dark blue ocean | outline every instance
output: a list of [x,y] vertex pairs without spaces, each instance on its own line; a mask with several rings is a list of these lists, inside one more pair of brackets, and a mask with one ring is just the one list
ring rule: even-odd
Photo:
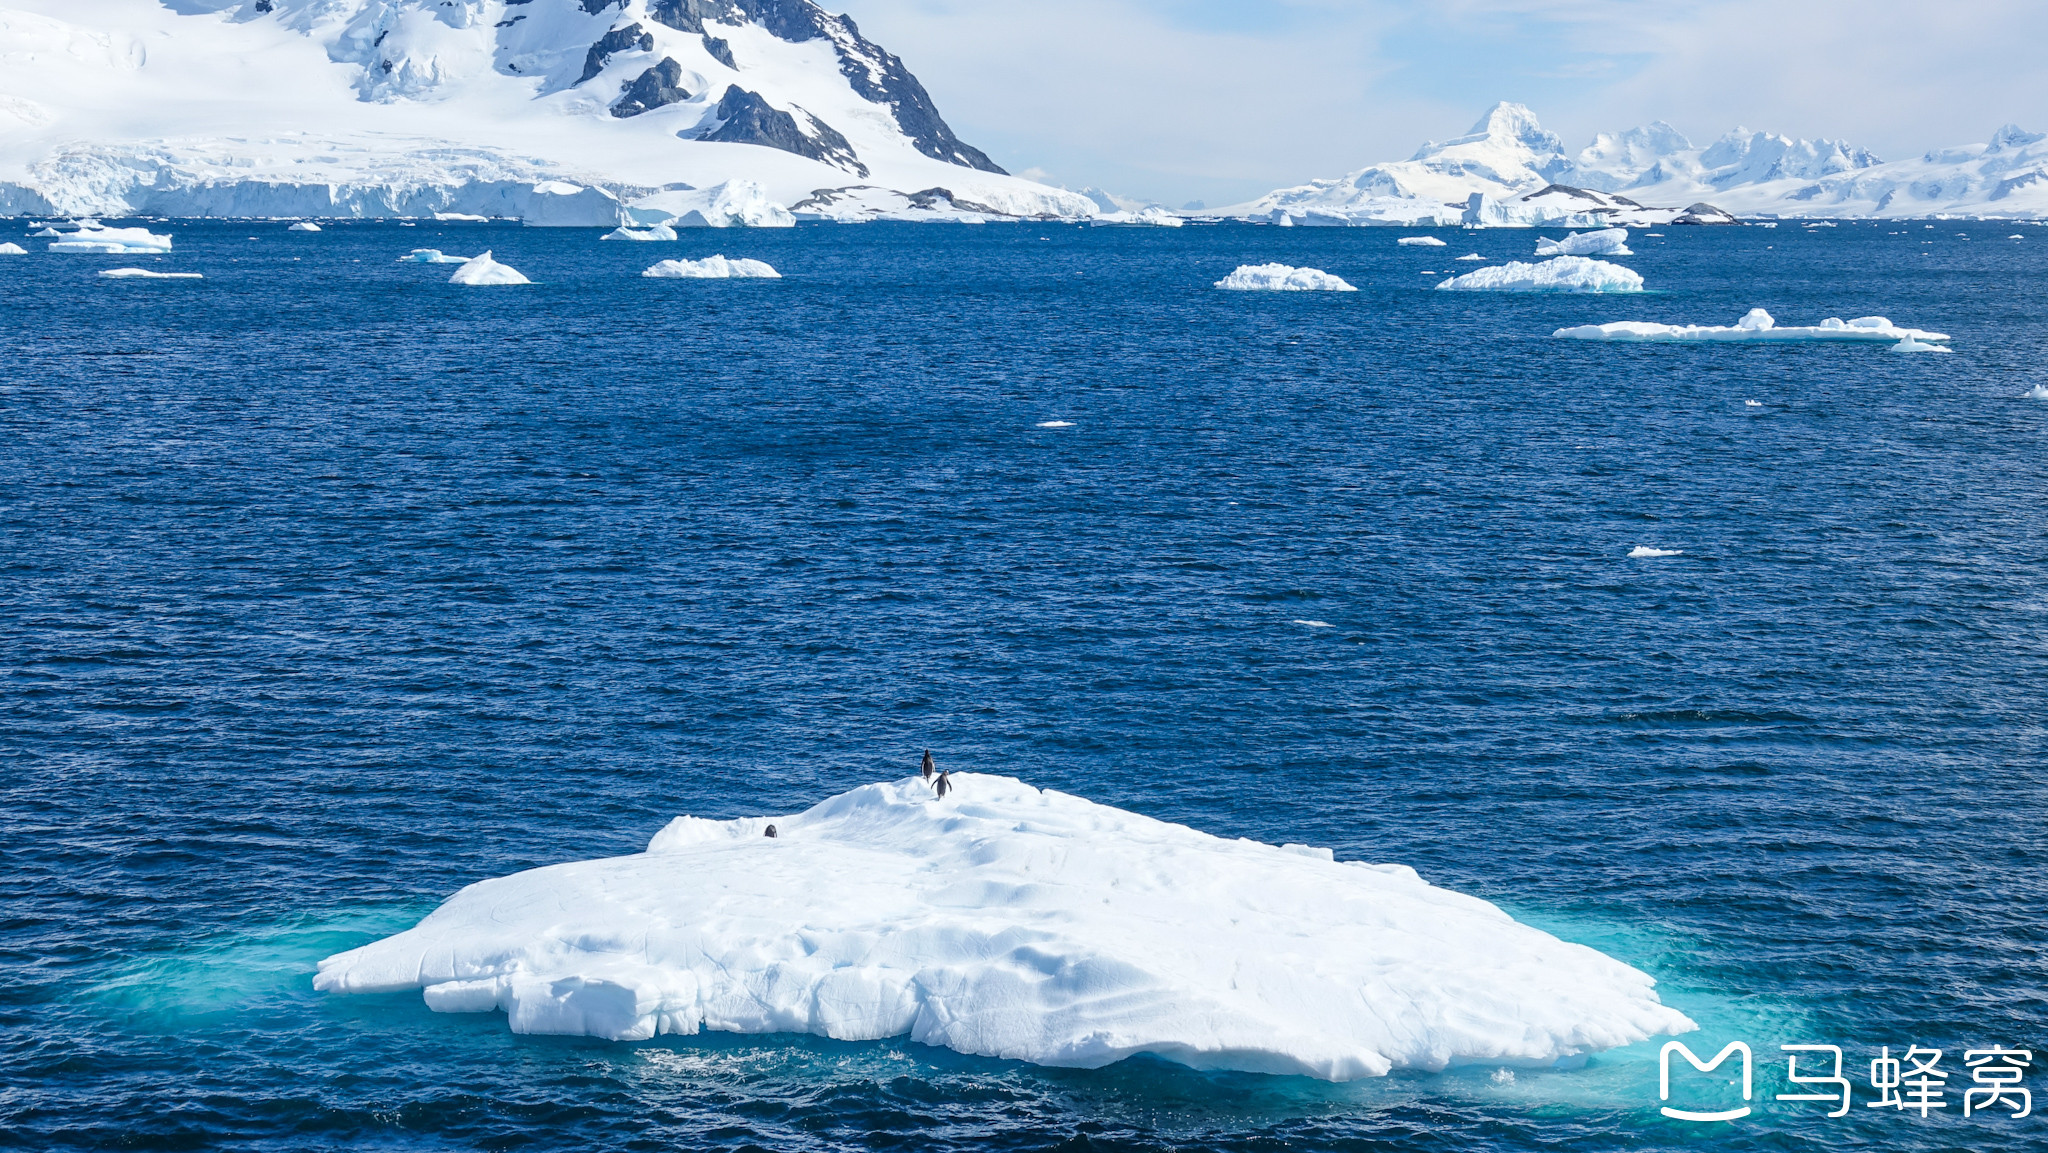
[[[170,222],[172,257],[0,256],[0,1145],[49,1150],[1978,1150],[2048,1148],[2048,1112],[1962,1111],[1968,1049],[2030,1050],[2026,1088],[2048,1094],[2048,402],[2024,395],[2048,379],[2048,229],[1957,223],[1675,229],[1633,241],[1648,295],[1541,297],[1430,292],[1463,252],[1528,259],[1529,231],[1446,232],[1447,249],[1396,248],[1394,230],[877,226],[688,234],[680,244],[601,243],[587,230]],[[1754,1113],[1733,1123],[1662,1117],[1655,1042],[1508,1081],[1486,1067],[1341,1085],[1131,1062],[1096,1071],[1048,1069],[899,1043],[720,1034],[633,1044],[510,1035],[502,1015],[434,1015],[412,994],[334,999],[309,987],[317,959],[407,926],[463,884],[538,865],[636,851],[671,817],[789,812],[861,783],[906,774],[927,745],[949,767],[1004,773],[1218,834],[1331,846],[1339,857],[1396,862],[1653,973],[1703,1056],[1738,1039],[1755,1051]],[[1727,324],[1755,305],[1790,324],[1875,313],[1955,335],[1954,355],[1894,355],[1883,346],[1618,346],[1551,341],[1556,326],[1626,318]],[[1868,1107],[1871,1058],[1939,1048],[1948,1106],[1929,1115]],[[1785,1043],[1841,1046],[1854,1108],[1785,1102]],[[539,283],[468,290],[394,256],[419,246],[494,253]],[[1323,267],[1359,293],[1227,293],[1208,286],[1241,262]],[[642,280],[654,259],[716,253],[769,260],[782,281]],[[203,271],[204,281],[102,281],[100,267]]]

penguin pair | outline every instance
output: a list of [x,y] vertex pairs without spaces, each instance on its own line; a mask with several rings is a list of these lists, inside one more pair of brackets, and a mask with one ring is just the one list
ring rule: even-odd
[[949,770],[940,772],[934,782],[935,764],[930,750],[926,749],[923,754],[921,769],[922,778],[933,786],[938,797],[943,798],[952,788]]

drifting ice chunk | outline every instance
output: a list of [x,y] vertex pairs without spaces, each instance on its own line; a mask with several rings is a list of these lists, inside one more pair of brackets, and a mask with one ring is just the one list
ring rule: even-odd
[[672,242],[679,238],[674,229],[665,225],[657,224],[643,230],[636,230],[623,225],[599,238],[606,241],[617,240],[651,242]]
[[714,255],[700,260],[664,260],[645,270],[641,276],[651,278],[780,278],[780,274],[766,262],[746,258],[730,260],[720,255]]
[[1635,559],[1668,557],[1682,555],[1683,550],[1666,550],[1645,546],[1636,546],[1628,553],[1629,558]]
[[1890,351],[1901,353],[1920,352],[1950,353],[1952,349],[1939,344],[1920,341],[1913,335],[1909,333],[1898,342]]
[[1563,328],[1552,333],[1555,338],[1620,342],[1796,342],[1800,341],[1897,342],[1909,339],[1922,342],[1949,341],[1948,334],[1896,327],[1885,317],[1865,317],[1847,321],[1830,317],[1813,327],[1779,327],[1767,311],[1755,307],[1733,326],[1690,326],[1635,322],[1619,322]]
[[1479,270],[1442,282],[1436,286],[1439,290],[1589,293],[1630,293],[1643,291],[1643,279],[1639,274],[1623,266],[1576,256],[1563,256],[1537,264],[1514,262]]
[[92,221],[85,221],[76,232],[55,234],[60,237],[48,245],[49,251],[58,252],[99,254],[145,254],[171,251],[173,239],[168,235],[152,234],[144,228],[105,228]]
[[405,256],[396,259],[400,262],[407,262],[431,264],[450,263],[466,264],[471,258],[444,254],[438,249],[415,249]]
[[292,223],[289,227],[287,231],[316,233],[322,231],[321,227],[316,224],[304,221]]
[[199,279],[203,278],[202,274],[177,272],[166,273],[138,268],[118,268],[120,269],[102,270],[97,274],[102,277],[121,279]]
[[1656,998],[1651,978],[1602,954],[1518,923],[1490,903],[1430,885],[1403,866],[1339,862],[1322,852],[1224,839],[995,775],[954,773],[955,791],[942,801],[917,777],[860,787],[794,815],[718,821],[679,816],[639,855],[553,865],[467,886],[409,931],[321,961],[314,986],[330,993],[374,993],[421,987],[430,1009],[506,1012],[513,1031],[638,1040],[661,1034],[800,1032],[854,1041],[898,1037],[981,1055],[1092,1069],[1144,1052],[1193,1066],[1346,1080],[1467,1061],[1540,1066],[1695,1026]]
[[0,243],[0,255],[27,255],[27,250],[17,244],[9,242],[7,243]]
[[1457,261],[1463,262],[1480,261],[1484,261],[1486,258],[1480,254],[1475,253],[1471,253],[1454,259]]
[[1240,290],[1312,291],[1356,291],[1355,287],[1338,277],[1318,269],[1293,267],[1278,263],[1243,265],[1221,280],[1215,282],[1214,287],[1221,289]]
[[1536,256],[1634,255],[1626,245],[1628,234],[1626,229],[1612,228],[1586,233],[1570,233],[1562,240],[1539,238],[1535,252]]
[[492,252],[488,250],[478,256],[467,261],[451,276],[450,283],[462,285],[522,285],[532,283],[529,279],[515,269],[497,262],[493,258]]
[[2037,384],[2026,393],[2025,397],[2031,399],[2048,400],[2048,384]]
[[28,237],[33,239],[62,237],[67,234],[52,226],[46,225],[39,230],[30,233]]
[[489,218],[484,216],[454,212],[435,212],[432,218],[438,222],[451,223],[461,222],[466,223],[487,223]]
[[1433,236],[1400,237],[1397,243],[1401,246],[1432,247],[1446,246],[1446,242]]

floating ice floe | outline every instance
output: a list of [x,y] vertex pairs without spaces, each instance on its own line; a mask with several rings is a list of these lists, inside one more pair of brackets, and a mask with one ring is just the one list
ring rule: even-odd
[[765,262],[752,259],[729,259],[718,254],[699,260],[664,260],[646,269],[641,276],[651,278],[780,278],[779,272]]
[[184,272],[160,272],[138,268],[119,268],[101,271],[97,274],[101,277],[120,279],[141,279],[164,280],[203,279],[203,274]]
[[637,230],[623,225],[600,237],[604,241],[616,240],[650,242],[670,242],[678,240],[678,235],[674,229],[664,224],[657,224],[644,229]]
[[1471,253],[1455,258],[1456,261],[1463,262],[1483,261],[1487,259],[1483,255],[1475,253]]
[[1948,353],[1954,351],[1943,345],[1920,340],[1909,334],[1902,339],[1890,349],[1894,352],[1905,353],[1923,352]]
[[1949,341],[1947,334],[1894,326],[1886,317],[1864,317],[1846,321],[1831,317],[1812,327],[1778,327],[1769,312],[1754,307],[1733,326],[1694,326],[1633,322],[1618,322],[1562,328],[1552,333],[1555,338],[1621,342],[1789,342],[1808,341],[1897,342],[1909,339],[1922,342]]
[[300,221],[292,224],[288,227],[287,231],[315,233],[323,231],[320,226],[312,222]]
[[66,234],[53,226],[46,225],[38,230],[28,234],[30,239],[51,238],[62,237]]
[[1358,291],[1341,278],[1315,268],[1299,268],[1278,263],[1260,265],[1242,265],[1224,278],[1214,283],[1215,288],[1233,290],[1316,291]]
[[466,264],[471,258],[445,254],[439,249],[415,249],[405,256],[397,258],[398,262],[406,262],[430,264],[455,263]]
[[1425,883],[1409,867],[1334,860],[1330,850],[1225,839],[999,776],[955,772],[955,791],[940,801],[920,778],[862,786],[793,815],[719,821],[679,816],[636,855],[555,865],[468,885],[412,929],[319,962],[315,988],[338,994],[422,989],[429,1008],[449,1012],[505,1011],[512,1031],[629,1040],[696,1032],[805,1033],[852,1041],[902,1037],[971,1054],[1088,1069],[1146,1053],[1191,1066],[1344,1080],[1461,1063],[1543,1066],[1696,1026],[1657,998],[1652,978],[1596,951],[1519,923],[1490,903]]
[[1438,247],[1445,246],[1446,242],[1433,236],[1414,236],[1398,238],[1397,244],[1401,246],[1430,247]]
[[1659,549],[1647,546],[1636,546],[1629,552],[1628,557],[1634,559],[1667,557],[1682,555],[1683,550],[1669,550]]
[[1538,238],[1535,252],[1536,256],[1634,255],[1626,244],[1628,233],[1626,229],[1612,228],[1584,233],[1572,232],[1562,239]]
[[170,251],[173,245],[171,236],[150,233],[146,228],[106,228],[93,221],[83,221],[76,231],[60,233],[48,230],[36,235],[57,235],[47,246],[53,252],[96,254],[150,254]]
[[1474,271],[1437,284],[1438,290],[1586,293],[1630,293],[1643,291],[1643,278],[1633,270],[1610,263],[1577,256],[1562,256],[1537,264],[1510,262]]
[[455,212],[434,212],[433,219],[438,222],[451,223],[487,223],[489,218],[485,216]]
[[1186,222],[1180,216],[1161,206],[1150,206],[1134,211],[1104,212],[1090,218],[1089,223],[1094,226],[1144,226],[1178,228],[1184,226]]
[[28,250],[17,244],[9,242],[5,243],[0,243],[0,255],[26,255]]
[[1311,628],[1321,629],[1335,627],[1328,622],[1312,619],[1294,619],[1291,623]]
[[2048,400],[2048,384],[2035,384],[2024,396],[2029,399]]
[[1044,428],[1065,428],[1074,427],[1073,422],[1061,420],[1054,420],[1050,421],[1040,422],[1035,427]]
[[492,252],[488,250],[465,262],[450,278],[450,283],[461,285],[481,286],[500,285],[522,285],[532,283],[529,279],[515,269],[495,261]]

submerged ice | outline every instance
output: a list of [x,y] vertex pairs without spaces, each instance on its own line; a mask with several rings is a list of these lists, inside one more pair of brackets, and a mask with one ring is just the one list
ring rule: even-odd
[[505,1011],[513,1031],[633,1039],[704,1031],[808,1033],[851,1041],[901,1037],[970,1053],[1060,1066],[1097,1067],[1141,1053],[1202,1067],[1347,1079],[1467,1062],[1548,1064],[1694,1026],[1658,999],[1649,976],[1595,951],[1518,923],[1490,903],[1430,885],[1404,866],[1334,860],[1329,850],[1224,839],[999,776],[961,773],[942,801],[918,778],[862,786],[793,815],[719,821],[679,816],[638,855],[549,866],[467,886],[410,930],[321,961],[315,987],[333,993],[419,989],[437,1011]]
[[1626,267],[1581,256],[1561,256],[1538,264],[1512,262],[1477,270],[1445,281],[1435,286],[1441,290],[1588,293],[1622,293],[1643,291],[1644,283],[1641,275]]
[[1339,277],[1315,268],[1299,268],[1278,263],[1259,265],[1241,265],[1224,278],[1214,283],[1215,288],[1233,290],[1307,291],[1356,291],[1355,287]]
[[1596,341],[1696,343],[1719,342],[1911,342],[1923,345],[1950,340],[1947,334],[1895,326],[1887,317],[1873,316],[1845,321],[1831,316],[1815,326],[1780,327],[1766,310],[1754,307],[1732,326],[1675,325],[1644,322],[1617,322],[1561,328],[1552,333],[1555,338]]

